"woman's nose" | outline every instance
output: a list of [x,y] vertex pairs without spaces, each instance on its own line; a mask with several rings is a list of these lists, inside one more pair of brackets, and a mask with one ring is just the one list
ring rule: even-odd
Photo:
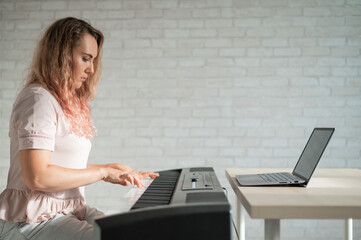
[[91,65],[86,68],[86,73],[89,74],[93,74],[94,72],[94,65],[92,62]]

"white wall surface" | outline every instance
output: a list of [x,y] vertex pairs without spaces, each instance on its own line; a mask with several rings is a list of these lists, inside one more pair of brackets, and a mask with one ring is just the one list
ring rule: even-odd
[[[8,122],[13,101],[30,62],[35,45],[44,29],[56,19],[69,16],[85,19],[104,32],[103,76],[99,85],[97,99],[92,103],[94,121],[98,130],[89,159],[91,163],[123,162],[139,170],[157,170],[197,166],[213,166],[221,182],[227,188],[232,205],[235,199],[225,177],[225,168],[236,167],[293,167],[314,127],[335,127],[336,131],[320,163],[319,168],[361,168],[361,49],[361,0],[191,0],[97,1],[10,1],[0,0],[0,144],[0,189],[5,189],[9,160]],[[341,239],[343,222],[339,220],[283,220],[281,234],[286,239]],[[119,199],[123,198],[124,188],[104,183],[98,183],[87,187],[87,199],[89,204],[109,213],[117,212]],[[263,221],[247,218],[247,239],[263,239]],[[355,239],[361,239],[361,224],[359,219],[353,222]]]

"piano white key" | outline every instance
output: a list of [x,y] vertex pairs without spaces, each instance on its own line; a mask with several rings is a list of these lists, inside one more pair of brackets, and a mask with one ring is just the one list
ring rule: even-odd
[[126,198],[129,204],[130,203],[134,204],[140,197],[145,191],[148,187],[153,181],[154,179],[149,178],[145,178],[141,180],[144,186],[143,188],[139,188],[135,186],[133,186],[131,190],[124,196],[125,200]]

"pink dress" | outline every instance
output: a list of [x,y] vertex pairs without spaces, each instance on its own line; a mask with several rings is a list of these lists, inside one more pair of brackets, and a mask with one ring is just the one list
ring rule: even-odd
[[34,84],[21,91],[14,103],[10,121],[9,131],[10,141],[10,167],[8,175],[7,188],[0,194],[0,219],[12,222],[24,222],[31,223],[43,221],[51,218],[59,213],[76,215],[81,221],[86,215],[86,208],[84,196],[84,187],[75,188],[63,191],[50,193],[37,191],[33,191],[27,187],[22,176],[20,160],[20,150],[27,149],[42,149],[52,151],[51,160],[51,164],[74,169],[86,169],[88,156],[91,148],[91,144],[90,140],[83,137],[76,136],[71,132],[65,116],[60,106],[55,98],[46,90],[39,85]]

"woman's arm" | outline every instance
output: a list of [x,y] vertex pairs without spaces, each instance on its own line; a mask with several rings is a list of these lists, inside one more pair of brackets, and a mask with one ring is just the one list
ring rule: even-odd
[[102,164],[104,165],[96,164],[87,164],[87,168],[91,168],[108,167],[115,168],[121,170],[129,172],[131,172],[135,171],[135,170],[128,166],[118,163],[113,163],[109,164]]
[[87,185],[102,180],[117,184],[125,185],[134,184],[139,187],[143,186],[138,174],[135,172],[129,172],[115,168],[110,166],[113,164],[105,165],[97,165],[89,164],[87,169],[74,169],[66,168],[50,164],[50,161],[52,152],[47,150],[28,149],[20,151],[20,157],[23,177],[25,182],[30,189],[39,191],[50,192],[60,191]]

